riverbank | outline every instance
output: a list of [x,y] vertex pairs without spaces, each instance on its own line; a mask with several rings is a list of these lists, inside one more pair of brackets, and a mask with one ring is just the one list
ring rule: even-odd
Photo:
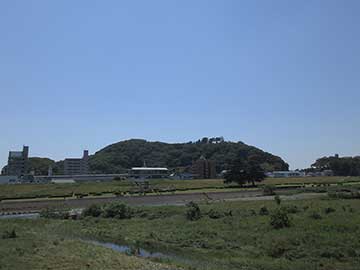
[[[3,269],[21,269],[20,265],[28,265],[27,269],[90,269],[176,269],[180,267],[187,269],[232,269],[301,270],[306,269],[341,270],[357,270],[360,263],[360,233],[358,224],[360,224],[360,200],[334,200],[313,198],[304,200],[284,201],[278,206],[274,200],[266,201],[237,201],[213,203],[210,201],[199,204],[201,215],[199,219],[192,221],[186,218],[187,206],[152,206],[145,207],[133,206],[134,214],[130,219],[98,218],[87,217],[79,220],[64,220],[44,219],[26,220],[22,219],[0,220],[0,232],[15,230],[17,237],[13,239],[3,239],[0,248],[0,259]],[[77,239],[90,239],[102,242],[128,246],[165,254],[177,255],[181,260],[166,258],[155,258],[163,263],[156,266],[166,268],[153,268],[142,263],[154,262],[141,259],[141,264],[134,262],[135,268],[121,265],[125,261],[139,259],[138,257],[126,256],[106,247],[96,246]],[[270,224],[271,216],[280,207],[285,208],[291,221],[289,227],[274,229]]]

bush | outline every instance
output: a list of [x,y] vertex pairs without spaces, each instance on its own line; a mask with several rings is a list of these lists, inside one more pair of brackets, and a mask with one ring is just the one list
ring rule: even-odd
[[270,196],[275,195],[275,187],[271,185],[265,185],[263,188],[263,195],[266,196]]
[[259,215],[264,215],[262,216],[266,215],[269,215],[269,212],[266,206],[263,206],[260,208]]
[[192,202],[190,202],[185,206],[187,206],[186,217],[189,220],[193,221],[197,220],[201,218],[201,212],[199,207],[196,203]]
[[317,219],[322,219],[322,217],[319,213],[315,212],[312,212],[314,213],[311,213],[309,217],[313,219],[319,220]]
[[95,204],[91,205],[83,210],[82,215],[82,216],[86,217],[88,216],[95,217],[99,217],[102,213],[102,208],[98,205]]
[[44,218],[55,219],[68,219],[70,216],[68,211],[66,210],[59,210],[48,208],[46,208],[40,212],[40,217]]
[[348,190],[350,191],[343,191],[329,192],[328,195],[330,198],[343,199],[360,199],[360,192],[358,191],[352,191]]
[[282,208],[288,213],[295,214],[301,211],[300,210],[296,205],[289,205]]
[[218,219],[224,217],[224,214],[219,212],[220,211],[218,211],[211,209],[208,213],[209,218],[214,219]]
[[5,231],[2,236],[2,239],[10,239],[17,238],[17,233],[16,235],[15,229],[10,230],[12,231]]
[[324,209],[325,214],[329,214],[335,212],[336,210],[334,208],[328,207]]
[[320,256],[324,258],[333,259],[335,259],[339,260],[346,256],[345,255],[342,250],[335,248],[329,248],[325,251],[321,252]]
[[279,258],[283,256],[285,252],[289,250],[289,246],[290,246],[288,242],[282,239],[277,240],[271,241],[270,245],[267,250],[267,254],[272,257],[275,258]]
[[276,195],[274,198],[274,199],[278,206],[279,205],[281,204],[281,199],[279,195]]
[[125,204],[121,202],[114,202],[109,204],[108,204],[104,207],[102,215],[106,218],[110,218],[127,219],[132,217],[132,211],[130,207],[129,207]]
[[287,213],[284,209],[280,208],[281,209],[277,209],[270,217],[270,225],[275,229],[279,229],[292,226],[291,225],[291,220]]

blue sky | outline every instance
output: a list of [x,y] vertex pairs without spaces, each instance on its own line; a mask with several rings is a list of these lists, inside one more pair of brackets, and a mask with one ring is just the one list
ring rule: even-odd
[[177,1],[171,0],[155,1],[91,1],[5,0],[0,2],[0,118],[1,124],[0,163],[5,165],[9,150],[21,149],[23,144],[29,145],[31,156],[46,156],[57,160],[81,155],[82,149],[87,148],[92,153],[111,143],[130,138],[140,138],[170,142],[190,141],[206,136],[224,136],[226,140],[242,141],[283,157],[294,169],[309,166],[316,158],[337,153],[341,155],[360,155],[360,117],[360,2],[331,0],[305,1],[200,1]]

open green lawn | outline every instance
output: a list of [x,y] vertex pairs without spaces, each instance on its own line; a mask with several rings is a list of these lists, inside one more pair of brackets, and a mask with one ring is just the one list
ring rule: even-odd
[[[27,220],[0,220],[0,233],[14,229],[19,237],[13,239],[0,240],[0,269],[23,269],[15,267],[26,264],[28,269],[75,269],[160,269],[146,266],[147,261],[134,257],[129,257],[79,241],[79,239],[94,239],[143,247],[147,249],[177,255],[165,264],[181,266],[186,269],[242,269],[253,270],[257,269],[270,270],[274,269],[309,270],[358,270],[360,263],[360,200],[325,200],[315,199],[292,202],[288,201],[281,202],[281,206],[287,209],[292,224],[289,228],[275,229],[270,225],[270,216],[279,207],[274,201],[230,202],[200,205],[201,219],[194,221],[188,220],[185,215],[187,207],[183,206],[151,207],[133,208],[134,212],[132,219],[86,218],[79,220],[53,220],[49,219]],[[270,213],[270,215],[260,215],[260,210],[264,205]],[[122,263],[132,265],[127,268],[121,266]]]
[[[76,194],[84,196],[98,196],[106,194],[111,194],[131,192],[136,192],[139,190],[136,186],[133,181],[113,181],[111,182],[89,182],[69,184],[35,184],[13,185],[0,185],[0,199],[42,198],[72,196]],[[180,192],[205,192],[209,190],[230,191],[237,186],[224,184],[222,179],[207,179],[205,180],[150,180],[150,188],[156,190],[165,192],[168,190]],[[309,177],[305,178],[267,178],[259,185],[292,185],[305,184],[309,185],[314,184],[320,184],[343,183],[347,184],[356,183],[360,183],[360,177]]]

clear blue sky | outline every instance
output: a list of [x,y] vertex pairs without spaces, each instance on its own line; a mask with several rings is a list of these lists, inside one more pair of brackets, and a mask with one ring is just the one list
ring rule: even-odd
[[224,136],[226,140],[242,141],[283,157],[294,169],[309,166],[316,158],[337,153],[341,155],[360,155],[360,1],[320,0],[316,1],[229,1],[171,1],[94,1],[2,0],[0,4],[0,121],[1,125],[0,164],[5,165],[9,150],[21,149],[23,144],[29,145],[31,156],[46,156],[57,160],[80,155],[85,147],[92,153],[111,143],[130,138],[140,138],[170,142],[190,141],[206,136]]

